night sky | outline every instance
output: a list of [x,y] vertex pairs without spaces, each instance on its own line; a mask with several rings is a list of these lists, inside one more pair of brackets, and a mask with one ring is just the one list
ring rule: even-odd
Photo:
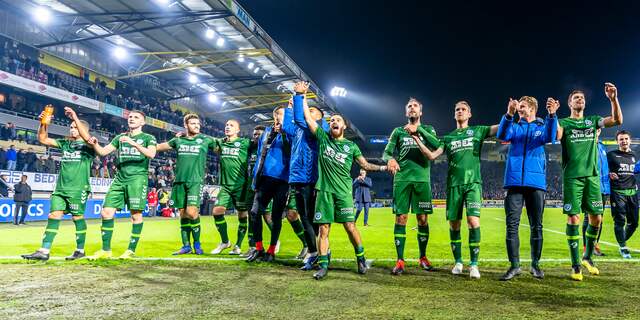
[[439,133],[454,129],[453,106],[458,99],[471,102],[473,115],[471,124],[496,124],[506,109],[508,99],[530,94],[539,100],[539,116],[546,116],[545,101],[550,95],[562,102],[560,117],[570,114],[566,102],[568,93],[575,87],[587,91],[587,114],[610,115],[610,106],[603,92],[604,82],[609,81],[617,85],[625,119],[624,128],[639,132],[640,98],[640,7],[630,7],[628,0],[618,4],[577,2],[545,5],[534,1],[530,7],[519,4],[500,5],[477,1],[451,1],[428,5],[423,1],[280,1],[240,0],[249,13],[327,94],[335,84],[349,89],[349,97],[337,101],[338,108],[366,134],[389,134],[392,128],[405,123],[404,104],[409,96],[415,96],[424,103],[422,123],[433,124]]

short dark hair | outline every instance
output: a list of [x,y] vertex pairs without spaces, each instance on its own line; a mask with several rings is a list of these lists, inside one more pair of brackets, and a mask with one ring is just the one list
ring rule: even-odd
[[317,110],[321,113],[321,117],[324,118],[325,114],[324,116],[324,111],[318,107],[316,106],[309,106],[309,108],[313,108]]
[[257,130],[264,131],[266,129],[264,125],[256,125],[253,130]]
[[21,177],[21,179],[24,178],[28,178],[28,176],[23,174]]
[[586,95],[584,91],[577,89],[575,89],[569,94],[567,102],[570,104],[571,100],[573,96],[573,95],[577,94],[581,94],[586,97]]
[[625,130],[620,130],[616,132],[616,140],[617,140],[619,135],[628,135],[631,139],[631,135],[629,131]]
[[137,113],[143,116],[144,119],[146,117],[146,115],[143,111],[139,110],[132,110],[128,112],[131,113]]

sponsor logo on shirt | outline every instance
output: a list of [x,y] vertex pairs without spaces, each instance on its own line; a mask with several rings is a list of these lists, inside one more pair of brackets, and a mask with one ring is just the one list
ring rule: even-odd
[[456,152],[469,148],[473,147],[473,137],[469,137],[461,140],[454,140],[450,142],[452,152]]
[[585,129],[571,129],[570,139],[573,140],[580,140],[585,139],[590,140],[594,138],[595,136],[595,130],[592,128],[587,128]]
[[325,151],[324,154],[325,157],[332,159],[342,164],[345,164],[348,154],[343,153],[335,151],[332,147],[328,146]]
[[202,147],[199,145],[180,145],[178,149],[178,153],[181,154],[196,154],[196,155],[200,153],[200,149]]

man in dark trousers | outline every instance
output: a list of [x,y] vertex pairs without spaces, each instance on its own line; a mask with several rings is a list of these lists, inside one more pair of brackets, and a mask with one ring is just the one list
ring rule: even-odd
[[[555,141],[558,120],[555,114],[559,106],[557,100],[549,98],[547,102],[548,117],[543,121],[535,116],[538,106],[537,100],[533,97],[523,96],[518,100],[510,100],[507,113],[503,117],[500,123],[497,134],[498,139],[511,143],[509,150],[505,171],[504,188],[508,190],[505,202],[506,224],[506,244],[508,256],[511,266],[508,270],[499,280],[505,281],[510,280],[521,273],[519,254],[519,225],[523,206],[526,206],[530,229],[531,259],[531,274],[536,278],[541,279],[545,276],[539,266],[543,240],[542,233],[542,219],[544,208],[546,185],[546,157],[543,145]],[[516,111],[520,117],[516,123],[514,119]]]
[[[25,224],[25,219],[28,213],[28,205],[32,198],[32,192],[31,188],[27,183],[27,175],[22,175],[20,182],[14,185],[14,201],[15,205],[14,220],[15,225],[21,224]],[[20,211],[23,214],[20,217]]]
[[355,219],[357,220],[364,207],[364,226],[368,226],[368,217],[370,205],[372,201],[370,192],[370,188],[372,188],[372,179],[366,176],[366,170],[361,169],[360,174],[353,182],[353,186],[355,198],[356,208],[356,215]]

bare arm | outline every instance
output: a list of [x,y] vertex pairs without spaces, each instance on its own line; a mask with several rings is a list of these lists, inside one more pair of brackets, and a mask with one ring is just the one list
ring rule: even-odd
[[169,151],[169,150],[173,149],[169,144],[168,142],[165,142],[158,144],[156,148],[156,151],[159,152]]
[[75,122],[80,136],[85,142],[88,142],[91,138],[91,136],[88,130],[82,123],[73,109],[69,107],[65,107],[64,110],[65,111],[65,115]]
[[443,153],[443,148],[441,147],[433,151],[432,151],[420,140],[418,136],[414,135],[411,136],[417,144],[422,154],[430,160],[434,160]]
[[490,130],[488,136],[489,137],[495,137],[498,131],[499,125],[498,124],[490,126]]
[[382,166],[369,163],[364,157],[360,155],[356,159],[356,160],[362,169],[369,171],[387,171],[387,166]]
[[156,153],[157,150],[155,145],[146,147],[143,146],[134,141],[128,136],[122,136],[120,139],[120,143],[127,143],[138,150],[141,153],[145,156],[151,159],[155,157]]
[[105,156],[115,151],[116,150],[114,146],[110,144],[105,145],[104,147],[100,145],[95,137],[92,137],[86,142],[93,147],[97,155],[101,156]]
[[623,117],[620,105],[618,100],[617,93],[617,89],[614,84],[606,82],[605,85],[605,93],[611,104],[611,116],[604,118],[604,127],[610,127],[623,124]]
[[38,131],[38,141],[43,145],[50,147],[57,147],[57,143],[56,143],[55,139],[49,138],[48,135],[48,126],[46,125],[40,124]]

